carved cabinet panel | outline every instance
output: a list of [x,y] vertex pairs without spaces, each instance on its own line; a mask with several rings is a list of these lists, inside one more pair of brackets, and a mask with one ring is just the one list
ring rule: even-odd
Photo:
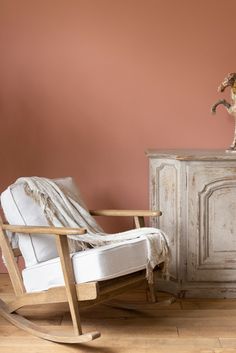
[[188,217],[187,256],[187,279],[190,281],[212,281],[223,282],[236,279],[236,204],[236,167],[227,167],[224,162],[213,166],[211,163],[205,163],[203,166],[192,162],[187,168],[187,179],[188,183],[187,192],[187,202],[190,206],[187,210]]
[[172,256],[170,267],[171,281],[161,281],[160,286],[167,290],[171,289],[179,294],[191,297],[195,296],[228,297],[236,297],[236,155],[227,153],[223,151],[163,151],[150,150],[147,152],[150,162],[150,208],[159,209],[164,213],[159,220],[152,220],[152,225],[163,229],[169,237]]

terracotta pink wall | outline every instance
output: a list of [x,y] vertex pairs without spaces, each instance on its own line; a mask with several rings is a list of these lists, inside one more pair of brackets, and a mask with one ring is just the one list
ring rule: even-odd
[[216,92],[217,86],[227,73],[236,70],[235,22],[236,4],[235,0],[82,0],[19,0],[0,0],[0,104],[1,136],[0,140],[1,164],[0,192],[21,175],[36,175],[52,177],[71,175],[75,177],[90,208],[148,208],[148,163],[143,151],[148,147],[163,148],[226,148],[232,140],[233,122],[221,107],[216,117],[210,115],[210,105],[223,96]]

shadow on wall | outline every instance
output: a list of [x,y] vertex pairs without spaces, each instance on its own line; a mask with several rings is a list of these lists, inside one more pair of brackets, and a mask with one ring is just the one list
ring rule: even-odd
[[[87,115],[78,109],[74,109],[64,102],[63,109],[54,109],[57,103],[56,98],[47,96],[43,87],[36,86],[34,82],[21,77],[20,81],[20,87],[12,86],[3,100],[1,116],[4,120],[4,132],[1,139],[2,159],[4,170],[1,180],[1,192],[18,178],[22,176],[43,176],[51,178],[73,176],[80,188],[83,196],[90,209],[101,208],[123,208],[124,197],[121,193],[119,204],[115,203],[106,186],[110,181],[110,171],[117,169],[117,176],[119,172],[112,150],[103,146],[112,146],[118,151],[119,147],[114,142],[115,137],[110,132],[111,126],[106,128],[107,134],[101,135],[101,120]],[[108,233],[131,228],[132,224],[131,220],[125,219],[99,218],[99,222]],[[105,167],[107,171],[104,178],[104,171]],[[104,137],[107,142],[104,144]]]
[[[42,152],[42,148],[44,144],[44,137],[46,126],[43,120],[43,108],[45,104],[45,96],[39,91],[36,92],[35,88],[28,82],[22,79],[20,81],[20,87],[15,87],[11,89],[11,92],[7,92],[6,100],[2,106],[1,116],[4,121],[4,131],[2,131],[1,140],[2,162],[3,162],[4,172],[1,179],[1,190],[2,190],[20,176],[29,175],[41,175],[45,169],[45,156]],[[34,92],[29,98],[28,92]]]

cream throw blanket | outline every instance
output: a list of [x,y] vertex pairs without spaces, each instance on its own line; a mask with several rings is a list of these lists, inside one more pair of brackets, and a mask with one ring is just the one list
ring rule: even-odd
[[149,283],[153,283],[153,270],[156,265],[165,262],[164,271],[167,275],[167,265],[169,261],[169,251],[168,240],[165,234],[159,229],[148,227],[141,228],[113,234],[108,234],[103,231],[86,208],[83,201],[69,191],[58,186],[57,183],[49,179],[38,177],[26,177],[17,179],[16,183],[20,183],[24,182],[25,186],[25,192],[35,200],[41,206],[48,221],[49,225],[58,227],[83,227],[87,229],[87,233],[83,235],[72,235],[68,236],[69,240],[69,247],[71,252],[74,252],[113,243],[118,243],[144,236],[147,240],[147,278]]

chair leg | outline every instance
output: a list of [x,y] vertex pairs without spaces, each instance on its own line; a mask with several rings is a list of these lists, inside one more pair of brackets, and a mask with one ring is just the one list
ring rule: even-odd
[[151,303],[156,303],[157,301],[157,297],[155,288],[154,284],[151,284],[147,282],[146,294],[147,296],[147,301]]

